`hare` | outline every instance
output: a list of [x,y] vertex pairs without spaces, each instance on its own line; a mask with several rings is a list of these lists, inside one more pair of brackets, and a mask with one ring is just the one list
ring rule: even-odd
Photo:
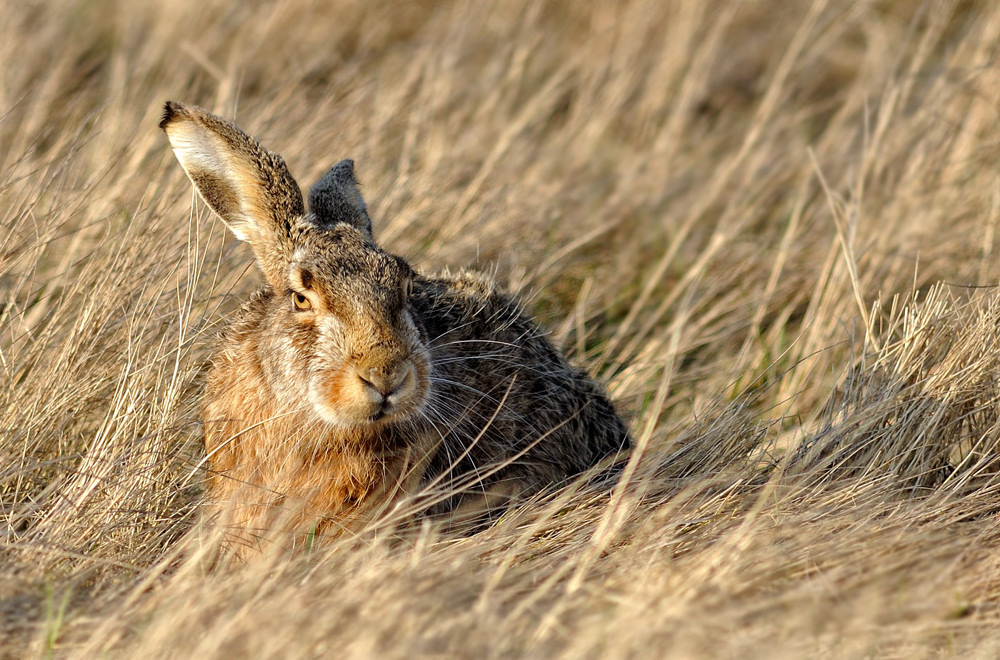
[[600,386],[566,360],[525,313],[516,299],[500,290],[489,278],[473,272],[424,276],[375,243],[366,205],[359,192],[351,159],[338,162],[310,189],[306,211],[299,188],[281,157],[266,150],[237,126],[196,107],[167,101],[161,125],[180,164],[203,199],[239,239],[249,244],[267,283],[249,297],[220,339],[209,370],[203,408],[206,459],[211,471],[206,493],[214,512],[247,552],[279,528],[296,540],[333,535],[387,511],[400,502],[423,502],[412,513],[429,516],[498,510],[517,497],[536,493],[622,454],[630,445],[628,430]]

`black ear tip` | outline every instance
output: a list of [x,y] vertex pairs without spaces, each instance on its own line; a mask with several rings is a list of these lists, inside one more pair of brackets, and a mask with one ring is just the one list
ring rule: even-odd
[[159,126],[160,129],[165,129],[168,124],[172,121],[176,114],[178,109],[178,104],[172,101],[167,101],[164,106],[163,113]]

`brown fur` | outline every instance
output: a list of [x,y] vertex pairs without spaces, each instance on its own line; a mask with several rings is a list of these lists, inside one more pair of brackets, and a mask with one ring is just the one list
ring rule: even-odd
[[425,512],[473,519],[518,497],[557,484],[628,448],[628,432],[599,385],[569,365],[513,299],[480,274],[467,272],[419,277],[402,259],[384,252],[373,242],[367,210],[355,184],[352,161],[339,162],[310,191],[311,214],[303,210],[300,192],[281,160],[233,125],[200,109],[168,102],[162,124],[179,160],[210,207],[252,247],[269,284],[252,296],[223,335],[211,369],[204,404],[205,446],[212,475],[208,486],[213,510],[239,540],[241,556],[281,531],[296,544],[355,527],[389,510],[406,495],[420,494]]

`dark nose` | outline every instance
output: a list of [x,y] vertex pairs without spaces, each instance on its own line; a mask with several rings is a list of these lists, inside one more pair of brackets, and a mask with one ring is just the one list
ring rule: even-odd
[[367,386],[380,394],[383,398],[387,398],[400,389],[404,384],[409,374],[410,368],[409,363],[404,363],[392,368],[372,368],[359,370],[358,375],[361,381]]

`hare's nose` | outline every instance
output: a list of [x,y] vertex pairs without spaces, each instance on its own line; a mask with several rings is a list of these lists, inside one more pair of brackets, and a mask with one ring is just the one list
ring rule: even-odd
[[359,379],[368,387],[380,394],[383,398],[387,398],[401,389],[406,383],[412,368],[408,362],[391,369],[372,368],[358,371]]

